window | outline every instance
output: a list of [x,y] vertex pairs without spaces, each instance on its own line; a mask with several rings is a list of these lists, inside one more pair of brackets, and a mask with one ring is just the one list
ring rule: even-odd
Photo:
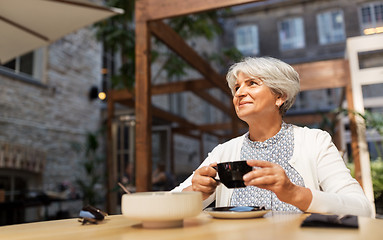
[[383,33],[383,2],[373,2],[366,4],[362,5],[359,12],[361,31],[364,35],[366,35],[378,33]]
[[16,75],[20,75],[21,74],[25,76],[29,76],[33,78],[33,80],[36,80],[42,82],[43,80],[43,76],[44,58],[44,54],[45,48],[41,48],[23,55],[16,58],[8,62],[1,66],[12,70],[13,70]]
[[112,137],[113,147],[113,160],[116,164],[116,169],[118,178],[123,184],[128,185],[134,185],[135,181],[135,155],[135,127],[136,121],[134,116],[129,113],[126,113],[117,117],[112,123]]
[[307,92],[303,91],[301,91],[297,96],[293,105],[291,108],[290,112],[296,110],[298,111],[306,108],[306,105],[308,101],[306,100],[307,96]]
[[305,47],[304,29],[303,22],[302,18],[298,17],[294,18],[286,19],[279,23],[279,34],[280,48],[282,51],[303,48]]
[[317,17],[317,26],[318,30],[319,42],[322,45],[334,43],[343,42],[345,39],[344,23],[343,12],[340,10],[333,10],[335,11],[330,11],[318,14]]
[[383,67],[383,49],[379,49],[377,50],[358,52],[358,57],[359,69],[377,68],[382,67]]
[[255,55],[259,54],[259,46],[258,31],[258,27],[255,25],[248,25],[244,26],[236,27],[235,32],[235,43],[236,47],[242,54],[247,55]]

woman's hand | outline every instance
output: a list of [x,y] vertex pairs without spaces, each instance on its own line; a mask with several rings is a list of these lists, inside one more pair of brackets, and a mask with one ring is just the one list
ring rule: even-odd
[[311,191],[307,188],[303,187],[293,184],[287,176],[284,170],[280,165],[273,163],[265,161],[257,160],[248,160],[247,163],[250,166],[257,168],[243,176],[246,186],[254,186],[265,189],[273,191],[281,201],[291,204],[295,206],[304,211],[308,208],[310,204],[312,199],[312,195]]
[[217,165],[218,164],[214,163],[207,166],[205,166],[198,169],[194,172],[194,175],[192,179],[192,185],[193,186],[189,187],[189,190],[201,192],[203,196],[203,200],[204,200],[210,196],[215,190],[218,184],[213,178],[215,177],[217,172],[217,171],[212,167]]

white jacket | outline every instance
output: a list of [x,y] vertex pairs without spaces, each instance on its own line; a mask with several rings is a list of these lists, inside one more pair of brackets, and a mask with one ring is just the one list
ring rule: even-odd
[[[340,215],[349,214],[363,216],[373,217],[375,214],[370,204],[358,182],[351,176],[349,171],[327,132],[321,130],[305,128],[294,126],[294,150],[292,158],[289,162],[303,178],[305,186],[311,190],[313,197],[307,212],[327,213]],[[215,147],[208,155],[200,167],[208,165],[215,162],[226,162],[240,159],[240,153],[245,135],[243,135]],[[212,195],[204,201],[204,208],[215,200],[217,207],[229,205],[233,189],[228,189],[221,183]],[[192,175],[172,191],[179,192],[191,185]]]

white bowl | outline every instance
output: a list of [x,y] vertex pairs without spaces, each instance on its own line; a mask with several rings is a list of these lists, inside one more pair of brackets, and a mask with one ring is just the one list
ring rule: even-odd
[[143,227],[148,228],[179,227],[183,225],[183,219],[186,218],[198,215],[202,210],[202,196],[200,192],[140,192],[142,193],[124,194],[122,197],[122,205],[121,203],[122,214],[128,218],[136,220],[142,221]]

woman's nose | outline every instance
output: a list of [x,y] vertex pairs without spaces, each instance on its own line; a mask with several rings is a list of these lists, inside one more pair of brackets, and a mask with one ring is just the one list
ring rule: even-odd
[[242,97],[246,95],[247,93],[246,88],[244,86],[240,86],[240,88],[239,86],[235,93],[235,97]]

